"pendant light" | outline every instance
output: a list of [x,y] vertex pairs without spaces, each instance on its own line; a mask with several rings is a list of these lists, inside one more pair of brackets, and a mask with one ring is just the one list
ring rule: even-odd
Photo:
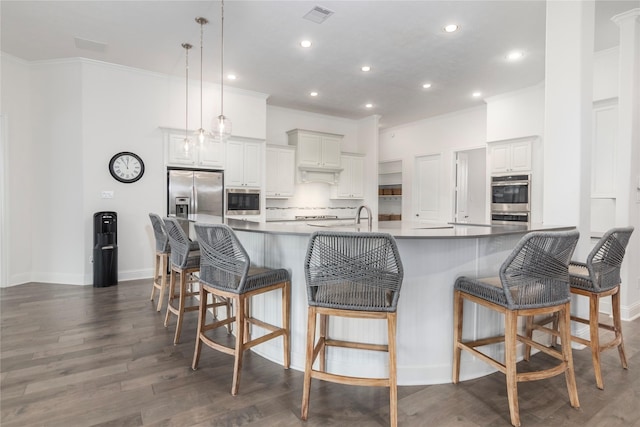
[[219,116],[213,120],[212,130],[213,138],[216,140],[223,142],[227,140],[231,134],[232,130],[232,123],[228,118],[224,116],[223,108],[224,106],[224,32],[224,0],[221,0],[221,47],[220,51],[221,55],[221,75],[220,92],[221,90],[220,98],[221,104]]
[[188,43],[183,43],[182,46],[185,50],[186,57],[185,64],[185,83],[186,81],[185,90],[185,131],[184,146],[183,146],[185,154],[188,154],[192,145],[191,139],[189,138],[188,131],[188,102],[189,80],[189,66],[188,57],[189,51],[192,47],[192,45]]
[[202,113],[203,85],[203,75],[202,71],[203,67],[203,26],[209,22],[206,18],[202,17],[196,17],[195,20],[201,26],[200,33],[200,128],[196,130],[195,134],[200,144],[204,142],[207,136],[209,136],[207,131],[203,128],[202,123],[202,119],[203,111]]

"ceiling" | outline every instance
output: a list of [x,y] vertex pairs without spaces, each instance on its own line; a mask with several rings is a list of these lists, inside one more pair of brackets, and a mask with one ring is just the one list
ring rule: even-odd
[[[545,24],[545,2],[520,0],[502,1],[250,1],[226,0],[225,5],[224,64],[226,73],[233,72],[239,77],[234,81],[225,81],[225,85],[268,94],[267,104],[354,119],[379,114],[381,127],[388,127],[479,105],[482,99],[539,83],[544,80]],[[199,79],[200,27],[194,20],[200,15],[211,21],[204,28],[203,78],[208,81],[220,82],[220,1],[53,1],[3,0],[0,4],[1,51],[28,61],[83,57],[173,75],[184,76],[184,41],[194,46],[190,54],[190,78]],[[596,2],[595,51],[618,45],[618,29],[610,17],[638,6],[638,1],[600,1]],[[319,24],[302,18],[317,5],[335,12],[324,22]],[[504,55],[515,49],[524,50],[525,57],[517,62],[507,62]],[[460,30],[450,34],[443,32],[443,26],[453,22],[460,26]],[[303,39],[312,40],[312,47],[304,50],[298,43]],[[365,74],[359,69],[366,64],[373,68]],[[480,99],[471,97],[472,91],[482,91]],[[429,90],[421,87],[426,81],[433,85]],[[318,91],[318,97],[309,97],[310,91]]]

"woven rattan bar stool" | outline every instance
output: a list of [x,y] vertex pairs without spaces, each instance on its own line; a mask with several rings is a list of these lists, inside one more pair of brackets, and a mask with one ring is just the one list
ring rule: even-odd
[[[403,276],[403,268],[394,238],[390,234],[372,233],[315,232],[310,239],[304,264],[308,299],[308,320],[304,383],[301,414],[303,421],[308,419],[311,382],[312,378],[338,383],[365,386],[379,386],[388,387],[390,391],[390,426],[397,426],[396,320],[396,312]],[[336,347],[389,352],[389,378],[367,378],[348,376],[327,372],[326,365],[326,352],[328,347]],[[332,339],[329,335],[329,320],[331,316],[368,319],[382,319],[387,320],[388,345],[382,345]],[[316,343],[316,327],[318,315],[320,327],[319,338]],[[320,355],[319,369],[314,369],[313,364]]]
[[[171,250],[169,242],[169,238],[163,221],[160,216],[154,213],[149,213],[150,218],[154,232],[156,247],[154,261],[154,273],[153,284],[151,292],[150,300],[153,300],[157,288],[159,292],[157,307],[157,311],[161,311],[164,295],[166,292],[168,271],[170,267],[169,262],[169,258]],[[198,242],[190,241],[190,251],[195,251],[199,250]]]
[[155,241],[154,274],[150,300],[153,301],[156,288],[159,292],[158,301],[156,310],[160,311],[162,307],[163,299],[166,292],[167,278],[167,272],[169,265],[169,256],[170,252],[169,239],[163,222],[160,216],[154,213],[149,213],[154,233]]
[[[231,228],[223,224],[204,224],[196,223],[195,227],[197,239],[200,243],[201,252],[200,265],[200,298],[199,319],[192,368],[197,369],[203,344],[222,352],[234,356],[234,367],[231,394],[235,396],[238,392],[244,351],[257,345],[279,337],[283,338],[284,366],[288,370],[290,363],[290,301],[291,297],[290,276],[287,270],[263,268],[252,266],[249,256]],[[272,291],[281,291],[281,308],[282,318],[280,327],[267,323],[252,316],[251,303],[252,297]],[[209,294],[234,303],[236,314],[234,318],[228,309],[226,319],[207,322],[207,312],[204,302],[208,300]],[[236,324],[235,347],[229,347],[214,340],[207,332],[232,323]],[[269,332],[261,336],[251,339],[251,326],[256,326]]]
[[[572,315],[570,320],[589,325],[590,337],[586,339],[576,336],[570,337],[573,341],[588,346],[591,351],[597,387],[603,390],[604,386],[600,362],[600,352],[610,349],[617,348],[623,369],[628,368],[624,347],[620,310],[620,288],[621,280],[620,271],[627,245],[634,229],[633,227],[610,228],[596,244],[587,257],[586,262],[571,261],[569,265],[570,289],[572,294],[589,298],[589,318],[587,319]],[[554,345],[557,337],[557,319],[548,317],[534,323],[532,317],[527,320],[527,334],[530,338],[533,330],[540,330],[554,335]],[[613,324],[601,323],[599,319],[599,299],[611,296]],[[600,329],[613,332],[614,338],[602,344],[600,338]],[[552,321],[554,325],[552,330],[545,326]],[[531,349],[527,348],[527,357]]]
[[[186,312],[198,310],[199,304],[187,305],[187,298],[193,297],[199,293],[187,288],[187,285],[197,282],[197,278],[193,274],[198,272],[200,268],[200,255],[198,250],[194,250],[195,244],[191,242],[177,220],[174,218],[164,218],[164,221],[171,248],[170,256],[171,262],[171,266],[169,290],[169,297],[165,319],[164,326],[168,326],[170,315],[174,313],[177,317],[176,329],[174,339],[174,344],[178,344],[181,333],[184,314]],[[178,277],[178,294],[175,289],[176,283],[176,274]],[[178,303],[177,307],[174,304],[176,299]]]
[[[454,284],[454,332],[453,383],[459,383],[461,350],[466,350],[506,375],[506,380],[511,422],[515,426],[520,426],[517,386],[518,382],[544,379],[564,373],[572,408],[579,406],[571,349],[571,345],[562,345],[562,353],[519,334],[517,330],[517,317],[559,313],[559,330],[564,343],[570,340],[570,299],[568,265],[578,240],[579,232],[574,230],[566,232],[533,232],[524,236],[501,266],[498,277],[482,279],[459,277]],[[463,303],[465,299],[503,314],[505,319],[504,336],[485,338],[472,341],[462,341],[463,319]],[[551,368],[538,371],[518,373],[516,366],[517,360],[516,347],[518,340],[561,361]],[[476,348],[504,341],[504,364]]]

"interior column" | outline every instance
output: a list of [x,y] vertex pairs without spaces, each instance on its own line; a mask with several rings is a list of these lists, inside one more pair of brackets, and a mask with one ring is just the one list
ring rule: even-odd
[[630,319],[640,314],[640,308],[637,308],[640,302],[640,264],[635,261],[640,260],[640,99],[640,7],[615,16],[611,19],[619,26],[620,32],[619,58],[618,121],[617,161],[616,206],[616,226],[634,225],[636,229],[627,248],[622,270],[621,303],[621,315],[623,319]]
[[545,126],[543,142],[543,223],[557,225],[576,225],[582,234],[576,253],[577,258],[586,258],[590,224],[590,176],[592,129],[592,104],[594,29],[594,2],[547,1],[546,9],[545,111]]

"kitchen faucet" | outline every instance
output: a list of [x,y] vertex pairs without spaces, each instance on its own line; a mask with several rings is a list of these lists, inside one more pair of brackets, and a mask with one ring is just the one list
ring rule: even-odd
[[356,217],[355,220],[356,224],[360,224],[361,214],[361,212],[363,208],[367,211],[368,217],[368,230],[371,231],[372,229],[372,221],[373,219],[371,209],[366,205],[360,205],[357,209],[356,213]]

